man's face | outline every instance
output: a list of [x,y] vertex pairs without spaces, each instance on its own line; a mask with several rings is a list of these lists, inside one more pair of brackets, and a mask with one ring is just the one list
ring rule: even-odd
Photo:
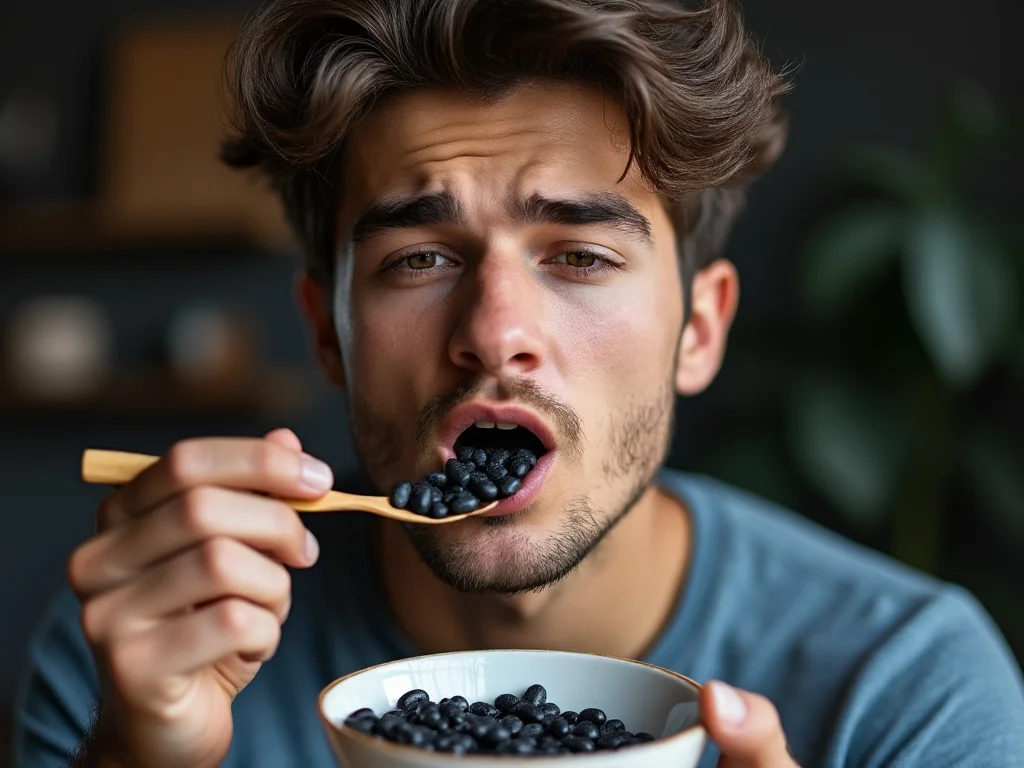
[[[418,91],[393,98],[374,110],[352,133],[345,149],[333,307],[357,449],[371,478],[381,488],[443,468],[456,443],[506,440],[548,449],[519,494],[503,505],[505,515],[408,529],[418,552],[439,577],[459,590],[513,593],[545,586],[572,570],[641,493],[664,458],[671,430],[674,379],[683,315],[683,300],[672,227],[659,198],[632,173],[619,182],[629,154],[621,112],[596,91],[567,85],[532,84],[488,105],[457,93]],[[487,430],[488,422],[526,425],[514,430]]]

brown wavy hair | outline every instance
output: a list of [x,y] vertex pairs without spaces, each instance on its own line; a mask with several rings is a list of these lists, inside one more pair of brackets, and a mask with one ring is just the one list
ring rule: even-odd
[[785,144],[786,124],[778,99],[789,87],[746,34],[739,12],[731,0],[706,0],[698,9],[686,10],[680,0],[273,0],[246,19],[232,49],[227,71],[236,133],[224,143],[222,156],[231,166],[259,168],[278,192],[314,275],[329,282],[333,277],[342,149],[351,127],[381,100],[409,89],[454,88],[492,99],[525,80],[552,79],[597,85],[623,108],[629,126],[630,150],[623,177],[634,164],[662,195],[676,229],[685,289],[696,271],[721,255],[732,223],[743,204],[747,185],[776,159]]

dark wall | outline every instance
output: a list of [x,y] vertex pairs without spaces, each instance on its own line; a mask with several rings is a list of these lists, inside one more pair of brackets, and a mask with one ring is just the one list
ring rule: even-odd
[[[898,0],[883,4],[821,2],[817,0],[747,0],[746,16],[774,59],[795,64],[796,92],[786,100],[793,119],[790,146],[778,167],[757,188],[729,249],[745,281],[739,324],[752,324],[789,311],[792,258],[810,210],[817,204],[823,174],[837,150],[854,140],[880,140],[912,148],[920,144],[927,121],[955,78],[967,77],[982,83],[998,100],[1024,93],[1018,58],[1024,7],[1018,0],[976,0],[968,6],[948,0]],[[28,633],[62,579],[66,555],[92,530],[94,509],[103,492],[77,481],[79,452],[93,445],[156,453],[181,436],[209,433],[256,434],[279,424],[254,419],[232,420],[203,419],[188,423],[0,423],[0,508],[6,533],[0,546],[0,709],[11,699]],[[141,351],[176,306],[197,298],[210,298],[245,307],[259,319],[274,358],[302,363],[308,350],[291,298],[291,265],[274,257],[228,258],[170,253],[104,256],[70,253],[33,258],[0,257],[0,324],[21,299],[37,293],[82,292],[104,302],[116,322],[119,349],[128,359]],[[0,12],[0,101],[17,89],[35,89],[55,100],[60,110],[59,154],[50,172],[5,192],[27,198],[72,196],[88,191],[93,179],[95,73],[105,39],[121,21],[151,13],[246,9],[246,0],[96,0],[92,2],[7,0]],[[309,413],[291,424],[312,450],[341,467],[351,462],[341,403],[322,386],[315,390]],[[698,452],[703,429],[701,398],[683,406],[676,462],[686,463]],[[1014,175],[1002,176],[1007,190]]]

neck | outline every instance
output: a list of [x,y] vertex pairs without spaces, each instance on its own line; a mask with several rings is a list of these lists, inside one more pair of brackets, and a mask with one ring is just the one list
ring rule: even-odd
[[458,593],[436,578],[419,558],[400,525],[382,521],[379,540],[381,571],[386,597],[399,626],[420,653],[489,648],[534,648],[575,651],[633,658],[641,657],[656,640],[677,603],[686,570],[690,537],[689,515],[679,501],[652,485],[577,569],[564,580],[537,593],[515,596]]

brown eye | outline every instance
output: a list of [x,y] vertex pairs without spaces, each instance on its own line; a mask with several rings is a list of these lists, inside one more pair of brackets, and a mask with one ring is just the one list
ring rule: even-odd
[[410,269],[417,270],[429,269],[435,267],[438,261],[438,254],[431,252],[424,252],[407,257],[406,261]]
[[571,252],[565,254],[566,264],[573,267],[583,269],[593,267],[597,261],[597,257],[592,254],[584,252]]

